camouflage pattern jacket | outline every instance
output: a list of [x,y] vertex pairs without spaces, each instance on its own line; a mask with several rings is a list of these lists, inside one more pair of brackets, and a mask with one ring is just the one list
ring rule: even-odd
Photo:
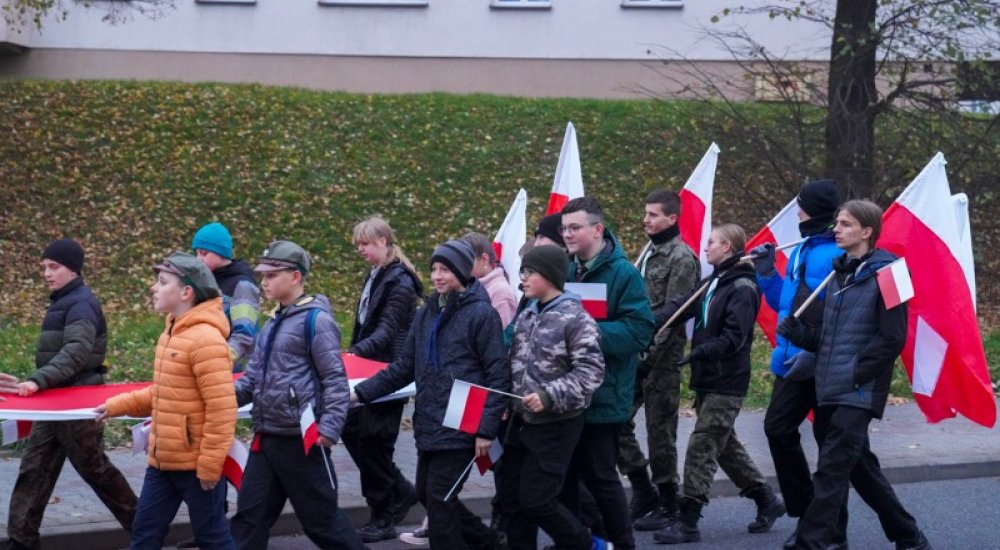
[[[651,242],[647,251],[640,260],[639,267],[642,274],[652,310],[657,314],[678,297],[686,295],[694,289],[700,278],[701,268],[698,259],[690,248],[678,235],[658,245]],[[687,339],[685,325],[678,324],[671,330],[657,335],[654,342],[655,346],[652,355],[652,364],[656,366],[662,363],[669,365],[683,354],[683,349]],[[661,358],[666,361],[657,360]]]
[[545,408],[541,413],[534,413],[523,407],[520,400],[513,399],[512,409],[527,423],[546,423],[579,415],[589,406],[593,393],[603,382],[605,374],[605,361],[600,346],[600,335],[596,322],[581,306],[578,297],[570,293],[565,293],[548,303],[540,312],[538,300],[533,300],[515,320],[514,337],[508,358],[511,371],[513,393],[522,396],[538,392]]

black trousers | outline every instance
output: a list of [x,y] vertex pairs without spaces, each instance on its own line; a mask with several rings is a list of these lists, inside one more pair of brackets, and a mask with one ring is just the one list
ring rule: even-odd
[[868,430],[872,418],[871,411],[844,406],[816,407],[814,428],[821,442],[818,465],[813,480],[813,498],[800,522],[797,548],[822,549],[835,540],[839,514],[847,497],[850,483],[870,508],[877,513],[884,532],[890,541],[916,545],[922,537],[914,519],[905,509],[881,471],[878,459],[871,451]]
[[811,471],[801,444],[800,435],[800,427],[810,413],[816,407],[815,380],[797,381],[776,377],[773,383],[771,399],[765,415],[764,427],[781,492],[790,517],[802,517],[813,497],[813,489]]
[[581,483],[593,496],[596,501],[607,537],[618,550],[631,550],[635,548],[634,536],[627,499],[617,469],[619,423],[585,423],[579,441],[576,446],[560,499],[573,511],[579,513],[580,508],[579,484]]
[[394,452],[406,400],[397,400],[384,403],[377,403],[351,409],[341,435],[341,441],[359,469],[362,493],[371,512],[371,519],[391,519],[400,504],[413,489],[394,462]]
[[[474,456],[474,448],[465,449],[432,451],[418,451],[418,457],[416,477],[416,488],[418,500],[424,505],[428,516],[430,545],[431,549],[448,550],[461,550],[468,547],[479,548],[488,548],[496,542],[496,534],[482,523],[481,519],[470,511],[457,497],[469,473],[466,469]],[[458,480],[460,480],[449,499],[444,499]]]
[[332,485],[324,461],[329,465],[333,474],[333,462],[327,449],[315,446],[305,455],[301,436],[281,436],[262,434],[259,441],[259,450],[250,452],[237,502],[237,512],[231,520],[232,535],[238,549],[263,550],[267,548],[270,530],[284,507],[286,500],[290,500],[305,533],[314,544],[322,549],[341,549],[360,550],[364,548],[355,530],[344,512],[337,506],[337,491]]
[[558,500],[573,453],[584,425],[582,416],[556,422],[529,425],[516,416],[511,419],[504,443],[502,479],[499,485],[503,509],[509,514],[506,529],[510,550],[533,550],[537,549],[538,527],[542,528],[552,539],[557,548],[569,550],[590,550],[591,540],[588,530],[572,512]]

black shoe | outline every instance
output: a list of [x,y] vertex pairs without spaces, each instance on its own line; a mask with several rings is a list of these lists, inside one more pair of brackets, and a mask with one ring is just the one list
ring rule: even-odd
[[402,500],[396,503],[392,512],[392,519],[395,524],[399,524],[403,523],[410,509],[417,504],[418,501],[415,489],[411,483],[407,482],[408,488]]
[[680,503],[680,509],[678,521],[653,535],[654,542],[660,544],[679,544],[700,541],[700,531],[697,524],[701,516],[702,503],[693,499],[683,498]]
[[644,516],[635,520],[633,524],[634,529],[638,531],[655,531],[667,528],[672,524],[677,522],[677,514],[668,512],[664,507],[659,506]]
[[755,520],[746,526],[750,533],[765,533],[770,531],[773,525],[778,518],[785,514],[786,510],[785,506],[782,500],[776,496],[771,487],[765,484],[745,492],[742,496],[753,499],[757,506],[757,514]]
[[632,491],[632,495],[630,503],[630,513],[633,520],[644,517],[660,505],[660,500],[658,492],[656,488],[651,481],[647,470],[645,468],[628,474]]
[[919,539],[916,543],[910,542],[897,541],[896,546],[896,550],[932,550],[932,547],[922,531],[919,535]]
[[195,538],[190,538],[185,540],[181,541],[174,546],[179,549],[195,549],[199,548]]
[[783,550],[795,550],[796,546],[796,542],[799,532],[797,527],[794,532],[787,538],[783,544]]
[[394,539],[396,536],[395,524],[385,518],[375,519],[357,530],[357,532],[362,542],[369,543],[377,542],[385,540]]

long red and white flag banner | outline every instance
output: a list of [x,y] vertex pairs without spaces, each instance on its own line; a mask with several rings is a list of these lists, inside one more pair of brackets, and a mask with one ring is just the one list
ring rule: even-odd
[[712,206],[719,147],[713,142],[700,161],[680,192],[682,215],[678,222],[681,239],[692,249],[702,265],[702,276],[706,277],[711,274],[713,267],[708,264],[705,251],[712,227]]
[[[766,243],[772,243],[779,244],[792,242],[800,238],[798,214],[799,210],[797,201],[794,197],[789,203],[762,228],[759,232],[749,239],[745,247],[747,251]],[[762,298],[760,309],[757,318],[757,322],[773,347],[776,345],[776,330],[778,322],[778,314]],[[779,276],[784,280],[790,255],[793,250],[788,249],[775,251],[775,268]]]
[[572,122],[568,122],[549,199],[545,215],[550,215],[561,211],[568,201],[577,198],[584,196],[584,186],[583,182],[580,157],[575,129]]
[[576,283],[566,282],[564,291],[572,293],[580,297],[582,307],[596,320],[605,320],[607,317],[607,285],[604,283]]
[[[48,389],[36,393],[28,397],[7,395],[5,401],[0,401],[0,420],[45,421],[56,421],[90,419],[96,418],[95,408],[105,403],[109,398],[125,393],[145,389],[152,382],[138,382],[136,383],[111,384]],[[386,368],[387,364],[344,353],[343,358],[350,386],[353,390],[354,386],[372,376],[380,370]],[[376,401],[385,401],[410,397],[415,394],[415,385],[411,383],[407,387]],[[239,417],[248,418],[251,405],[247,405],[239,409]],[[234,380],[241,375],[236,373]]]
[[519,287],[520,282],[519,275],[521,263],[520,249],[525,245],[527,231],[526,216],[527,196],[526,192],[522,187],[517,194],[492,243],[495,254],[499,262],[503,267],[509,282],[516,296],[520,299],[522,292]]

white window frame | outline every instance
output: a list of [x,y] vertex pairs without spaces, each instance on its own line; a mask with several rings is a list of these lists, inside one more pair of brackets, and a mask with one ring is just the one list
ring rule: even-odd
[[429,0],[318,0],[319,6],[346,7],[427,7],[429,4]]
[[680,9],[684,7],[684,0],[621,0],[621,8],[637,8],[660,9]]
[[532,9],[547,10],[552,8],[552,4],[551,0],[491,0],[490,9],[525,9],[530,10]]

